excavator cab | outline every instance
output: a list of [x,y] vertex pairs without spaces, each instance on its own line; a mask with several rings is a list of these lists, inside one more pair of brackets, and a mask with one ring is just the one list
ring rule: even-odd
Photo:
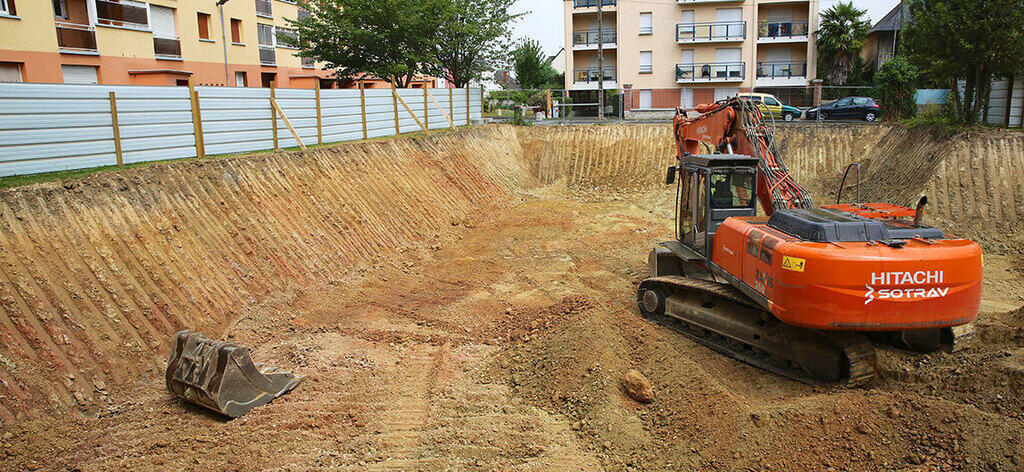
[[669,167],[667,184],[677,183],[676,214],[676,240],[703,259],[710,259],[713,236],[718,227],[726,218],[756,216],[757,165],[758,160],[749,156],[730,154],[713,154],[709,155],[685,155],[679,159],[679,165]]

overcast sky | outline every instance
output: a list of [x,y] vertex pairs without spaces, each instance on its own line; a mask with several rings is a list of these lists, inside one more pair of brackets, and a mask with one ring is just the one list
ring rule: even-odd
[[[532,38],[541,42],[546,52],[550,55],[555,54],[563,45],[564,40],[563,31],[563,0],[518,0],[516,6],[516,12],[530,11],[515,25],[513,34],[517,38]],[[867,14],[873,23],[880,19],[897,4],[899,0],[852,0],[858,8],[867,9]],[[826,9],[840,0],[820,0],[821,8]]]

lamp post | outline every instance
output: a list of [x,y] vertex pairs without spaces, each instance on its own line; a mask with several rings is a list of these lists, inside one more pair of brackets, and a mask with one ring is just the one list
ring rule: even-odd
[[225,86],[230,86],[230,78],[228,62],[227,51],[226,33],[224,19],[223,6],[228,0],[219,0],[215,3],[219,11],[220,21],[222,32],[222,44],[224,60],[225,82]]

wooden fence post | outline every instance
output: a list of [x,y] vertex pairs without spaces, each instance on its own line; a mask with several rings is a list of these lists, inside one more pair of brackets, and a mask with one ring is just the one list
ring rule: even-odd
[[395,127],[395,134],[396,136],[400,134],[400,127],[398,113],[398,101],[397,96],[396,85],[394,79],[391,80],[391,85],[393,100],[394,119]]
[[[394,99],[401,103],[403,107],[407,112],[421,128],[422,131],[427,131],[427,128],[423,122],[417,117],[415,115],[413,111],[405,101],[398,93],[396,88],[392,87],[392,92]],[[397,123],[398,116],[396,113],[395,117]]]
[[316,106],[317,128],[318,145],[323,145],[322,124],[322,119],[320,83],[319,78],[316,81],[315,97],[316,95]]
[[428,96],[428,90],[427,85],[428,84],[424,83],[423,91],[424,91],[423,97],[424,109],[424,126],[429,130],[429,119]]
[[120,134],[115,92],[110,90],[109,94],[110,110],[112,121],[113,136],[116,158],[116,166],[123,166],[123,158],[121,140]]
[[454,114],[453,90],[450,86],[449,86],[449,110],[452,121],[451,127],[454,128],[455,124],[456,117]]
[[551,91],[549,88],[546,92],[546,107],[545,114],[547,118],[551,118],[553,116],[552,109],[552,100]]
[[197,92],[194,87],[194,82],[191,76],[188,81],[191,108],[194,130],[194,140],[198,158],[205,158],[205,147],[202,126],[201,110]]
[[270,86],[270,94],[271,110],[272,124],[273,142],[274,150],[280,150],[279,143],[277,121],[277,116],[275,108],[273,105],[273,103],[276,97],[275,88],[276,90],[276,81],[271,81]]
[[361,107],[362,133],[364,140],[369,138],[368,137],[366,114],[365,94],[365,90],[364,81],[360,78],[359,84]]
[[305,150],[307,148],[297,133],[287,117],[283,110],[277,102],[275,98],[270,99],[272,106],[281,117],[282,120],[294,138],[298,143],[301,149]]

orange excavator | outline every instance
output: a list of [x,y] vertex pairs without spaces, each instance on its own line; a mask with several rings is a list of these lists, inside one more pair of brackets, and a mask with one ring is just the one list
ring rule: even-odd
[[780,160],[773,127],[767,126],[757,103],[737,98],[676,112],[673,124],[677,149],[676,164],[668,167],[666,183],[676,185],[675,239],[655,246],[649,257],[650,276],[638,286],[637,303],[641,313],[707,346],[742,361],[791,378],[811,383],[844,382],[848,385],[862,385],[876,376],[875,343],[921,352],[959,349],[974,334],[970,324],[979,312],[982,286],[982,250],[974,241],[946,237],[940,229],[921,224],[926,198],[922,197],[915,209],[887,203],[849,203],[817,207]]

